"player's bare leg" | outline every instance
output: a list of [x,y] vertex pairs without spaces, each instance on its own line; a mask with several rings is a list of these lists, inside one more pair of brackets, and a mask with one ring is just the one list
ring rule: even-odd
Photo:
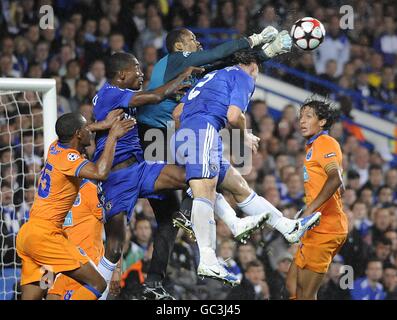
[[167,164],[162,170],[155,183],[154,190],[158,191],[170,189],[186,189],[187,185],[185,181],[185,169],[176,165]]
[[45,293],[46,290],[43,290],[40,286],[39,282],[33,282],[35,283],[31,283],[24,285],[21,286],[21,293],[22,291],[21,299],[24,300],[40,300],[44,297]]
[[297,282],[297,267],[294,261],[293,261],[290,266],[287,276],[286,281],[286,287],[289,293],[289,299],[292,300],[296,300]]
[[78,268],[74,270],[64,272],[62,273],[83,285],[84,286],[77,290],[72,296],[72,300],[94,300],[99,298],[106,288],[106,282],[102,276],[97,270],[91,262],[88,262]]
[[296,290],[297,296],[297,300],[317,300],[317,293],[321,285],[323,279],[325,275],[324,273],[319,273],[306,269],[302,269],[297,266],[297,292]]

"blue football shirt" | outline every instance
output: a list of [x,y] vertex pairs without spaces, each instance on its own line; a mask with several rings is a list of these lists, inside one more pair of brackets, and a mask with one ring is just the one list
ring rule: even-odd
[[[123,89],[113,86],[106,82],[93,99],[94,110],[93,111],[95,120],[100,121],[104,120],[110,111],[121,108],[124,110],[126,118],[134,117],[136,114],[136,108],[129,106],[129,102],[136,92],[129,89]],[[113,165],[115,165],[124,161],[133,156],[139,161],[143,161],[143,152],[140,144],[137,125],[117,141],[116,150]],[[93,159],[94,162],[98,160],[102,153],[108,136],[108,131],[99,131],[96,135],[96,148]]]
[[230,105],[234,105],[240,108],[244,112],[247,110],[248,104],[255,88],[254,79],[238,66],[232,66],[209,73],[192,88],[187,93],[182,99],[184,106],[180,119],[182,127],[185,121],[195,118],[202,120],[204,119],[213,125],[217,131],[225,127],[227,120],[227,113]]

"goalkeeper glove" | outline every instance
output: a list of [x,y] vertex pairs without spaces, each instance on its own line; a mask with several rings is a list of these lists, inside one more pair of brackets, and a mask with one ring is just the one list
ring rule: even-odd
[[269,59],[284,53],[290,52],[292,47],[292,40],[288,32],[289,31],[284,30],[282,31],[281,31],[271,43],[267,43],[261,48],[264,53]]
[[261,33],[257,34],[254,34],[248,37],[251,41],[252,43],[251,48],[256,47],[254,46],[265,44],[270,42],[274,40],[278,34],[278,30],[271,26],[269,26],[264,29],[263,29]]

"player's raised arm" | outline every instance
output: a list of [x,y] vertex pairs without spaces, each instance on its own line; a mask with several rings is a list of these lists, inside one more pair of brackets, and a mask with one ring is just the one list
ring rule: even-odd
[[105,146],[103,152],[101,156],[96,163],[90,162],[83,166],[79,173],[78,177],[97,180],[105,180],[110,172],[114,158],[115,151],[116,147],[117,139],[121,137],[125,134],[130,130],[131,130],[135,123],[135,121],[130,119],[121,120],[117,118],[113,123],[108,135]]
[[[93,132],[99,131],[106,130],[110,129],[115,121],[119,119],[124,114],[124,110],[120,109],[117,109],[110,111],[106,117],[104,121],[98,121],[87,125],[87,129]],[[131,118],[131,119],[134,123],[135,126],[136,122],[135,118]]]
[[183,81],[185,81],[191,74],[196,73],[200,73],[204,71],[204,68],[192,67],[188,67],[176,78],[173,80],[168,82],[164,85],[153,90],[149,91],[144,91],[136,93],[131,99],[129,104],[134,107],[138,107],[147,104],[156,104],[160,102],[166,98],[176,93],[180,90],[184,88]]

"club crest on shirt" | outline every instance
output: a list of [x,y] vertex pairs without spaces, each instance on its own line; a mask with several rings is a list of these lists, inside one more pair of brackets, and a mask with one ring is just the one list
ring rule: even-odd
[[76,197],[75,201],[73,205],[75,207],[79,206],[81,202],[81,197],[79,192]]
[[191,53],[192,52],[184,51],[183,54],[184,57],[188,57]]
[[112,205],[111,201],[109,201],[105,204],[105,208],[107,211],[111,210],[112,206]]
[[311,159],[313,151],[311,147],[306,155],[306,161],[309,161]]
[[68,153],[67,157],[69,161],[73,161],[72,162],[77,160],[81,157],[77,154],[75,153]]

